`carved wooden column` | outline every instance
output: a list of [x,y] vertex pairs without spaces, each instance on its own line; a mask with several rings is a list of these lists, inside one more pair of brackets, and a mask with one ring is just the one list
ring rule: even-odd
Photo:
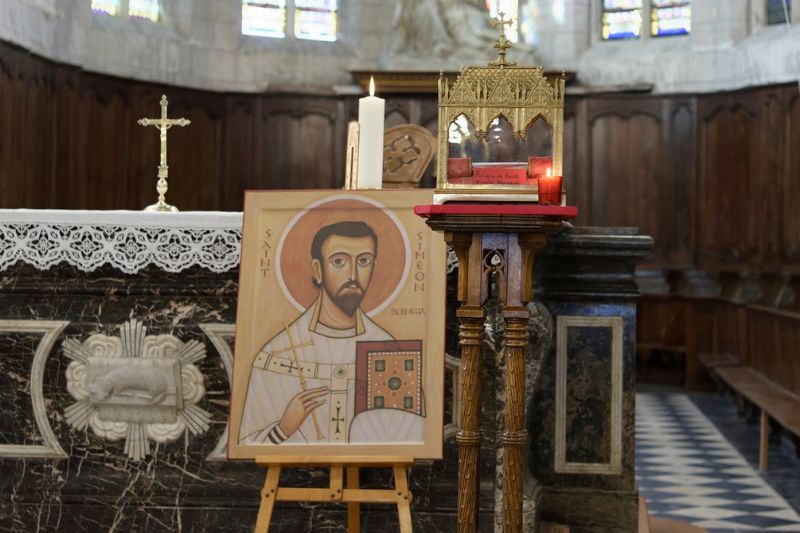
[[480,299],[481,291],[481,240],[479,234],[449,232],[444,234],[446,242],[453,248],[459,259],[458,285],[457,294],[461,305],[457,312],[460,323],[459,342],[462,365],[461,382],[463,400],[460,416],[460,429],[456,436],[459,456],[458,483],[457,533],[473,533],[477,530],[479,487],[479,457],[482,434],[480,417],[481,409],[482,375],[481,371],[485,313]]
[[532,279],[535,253],[545,245],[547,239],[543,233],[515,233],[509,235],[507,246],[506,290],[502,301],[504,305],[503,314],[506,322],[504,355],[506,359],[505,379],[506,389],[505,427],[502,436],[502,444],[505,448],[502,523],[504,532],[522,532],[522,513],[525,446],[527,439],[527,432],[524,427],[525,417],[525,360],[528,349],[528,322],[531,314],[526,305],[532,298]]

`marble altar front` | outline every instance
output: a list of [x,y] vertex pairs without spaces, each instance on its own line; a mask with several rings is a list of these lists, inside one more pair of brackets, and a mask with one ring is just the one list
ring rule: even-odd
[[[241,213],[161,213],[0,210],[0,531],[251,531],[255,520],[264,471],[251,463],[225,461],[225,442],[233,350]],[[537,271],[542,302],[532,306],[528,423],[531,488],[526,505],[530,519],[558,519],[580,531],[603,531],[617,519],[623,532],[635,500],[630,432],[633,423],[632,356],[629,337],[635,322],[633,267],[649,245],[649,238],[589,229],[566,231],[543,252]],[[415,466],[411,473],[414,531],[449,531],[455,526],[457,457],[453,434],[458,403],[459,358],[447,355],[445,459]],[[490,387],[503,356],[493,333],[503,325],[490,317],[484,355],[487,389],[484,398],[484,439],[481,464],[480,531],[494,530],[496,414],[502,405],[502,387]],[[275,511],[272,531],[346,530],[346,510],[338,505],[284,505]],[[569,510],[584,493],[598,506],[622,510],[597,521]],[[362,524],[366,531],[396,527],[381,506],[363,506]],[[318,470],[296,471],[286,483],[312,483],[325,473]],[[386,483],[388,470],[364,473],[363,485]],[[454,349],[458,327],[453,319],[448,326],[448,352]],[[565,328],[566,340],[560,356],[558,332]],[[584,316],[589,322],[561,319],[566,314]],[[558,417],[569,412],[565,427]]]

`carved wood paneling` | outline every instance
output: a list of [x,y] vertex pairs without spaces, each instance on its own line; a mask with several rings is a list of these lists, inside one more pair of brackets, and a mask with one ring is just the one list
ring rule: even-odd
[[[81,154],[85,141],[78,136],[76,126],[79,122],[81,110],[80,75],[76,69],[60,69],[56,77],[56,96],[54,110],[55,143],[52,158],[54,170],[51,193],[50,207],[61,208],[84,207],[80,200],[76,190],[79,185],[78,177],[81,171]],[[121,181],[119,186],[126,186],[126,195],[130,197],[125,183]],[[14,207],[23,206],[17,202]]]
[[666,102],[665,108],[667,135],[667,152],[666,176],[669,198],[664,198],[661,202],[663,208],[660,215],[666,218],[669,237],[664,246],[667,265],[673,268],[690,267],[694,262],[694,229],[696,225],[696,151],[695,120],[696,115],[695,102],[690,99],[674,99]]
[[[222,165],[222,156],[220,152],[222,133],[221,118],[210,115],[204,106],[180,104],[172,106],[174,116],[188,118],[195,130],[191,135],[187,128],[171,128],[169,132],[170,158],[180,162],[181,166],[171,165],[170,172],[172,183],[169,190],[177,197],[182,199],[181,208],[185,210],[200,210],[208,206],[217,208],[219,181]],[[156,168],[152,167],[150,176],[156,178]],[[154,180],[148,183],[154,192]],[[157,143],[157,135],[153,134],[153,141]]]
[[55,101],[53,71],[44,65],[32,63],[20,65],[12,97],[15,98],[12,122],[18,124],[11,136],[16,136],[16,141],[12,146],[12,155],[17,161],[14,167],[18,172],[17,179],[17,189],[24,203],[33,207],[48,207],[51,197],[40,193],[51,190],[53,175],[53,156],[54,130],[52,120]]
[[274,188],[340,188],[343,184],[344,160],[344,145],[346,134],[346,121],[343,115],[344,108],[335,98],[306,98],[273,96],[267,99],[263,108],[263,128],[258,149],[264,149],[271,161],[269,165],[269,180]]
[[710,98],[701,102],[699,199],[698,215],[698,260],[703,267],[715,269],[728,267],[744,268],[755,263],[758,251],[758,218],[754,212],[758,209],[755,204],[760,189],[757,175],[756,140],[756,118],[751,95],[738,95],[734,97]]
[[700,353],[713,353],[713,335],[708,334],[713,331],[715,308],[715,301],[710,299],[694,299],[687,302],[686,341],[685,384],[687,388],[692,389],[704,385],[707,379],[707,374],[699,358]]
[[749,206],[753,208],[758,228],[758,244],[759,256],[757,262],[761,270],[778,270],[780,266],[780,246],[783,185],[786,168],[786,117],[785,108],[786,91],[782,88],[771,88],[757,91],[757,142],[756,146],[757,162],[757,172],[751,177],[756,183],[756,193],[758,199],[750,202]]
[[128,207],[122,186],[127,180],[128,136],[128,114],[123,96],[116,92],[105,95],[90,91],[82,95],[78,120],[78,135],[84,142],[79,148],[79,171],[73,182],[76,186],[70,188],[69,199],[70,207],[90,206],[94,209],[123,209]]
[[267,171],[271,161],[266,150],[256,144],[260,132],[264,130],[256,116],[256,106],[258,102],[251,97],[229,97],[226,104],[223,146],[224,160],[223,182],[219,191],[219,208],[223,210],[242,209],[244,191],[248,189],[269,188]]
[[410,103],[408,99],[394,98],[388,98],[385,103],[385,127],[386,129],[397,126],[411,123],[410,113],[411,115]]
[[713,341],[711,351],[718,358],[733,360],[743,365],[748,365],[748,355],[746,333],[747,328],[746,317],[746,308],[740,304],[724,300],[714,302],[714,313],[711,334]]
[[321,115],[311,114],[301,118],[295,118],[289,113],[280,112],[270,114],[266,122],[266,128],[271,133],[269,141],[261,144],[260,149],[264,149],[272,162],[269,166],[269,181],[277,186],[283,180],[283,187],[303,189],[333,188],[335,173],[333,166],[333,124],[329,118]]
[[15,132],[18,126],[15,120],[15,105],[16,99],[14,94],[15,86],[14,81],[15,75],[13,71],[14,65],[7,55],[0,54],[0,179],[2,179],[4,192],[0,195],[0,207],[12,207],[18,201],[17,180],[12,180],[15,159],[14,154]]
[[660,296],[645,296],[640,300],[638,308],[639,314],[637,322],[637,345],[646,350],[655,348],[678,352],[685,351],[686,347],[686,317],[688,304],[685,299]]
[[[190,118],[191,126],[170,130],[170,200],[183,209],[239,210],[245,189],[340,187],[343,182],[346,121],[357,117],[358,97],[285,94],[226,94],[164,86],[97,75],[47,61],[9,44],[0,44],[0,207],[111,209],[139,209],[153,201],[158,149],[156,132],[136,125],[136,118],[157,115],[160,94],[168,94],[171,115]],[[655,238],[655,250],[645,265],[652,268],[781,271],[800,267],[800,153],[800,101],[794,84],[697,96],[594,94],[570,95],[566,100],[564,172],[568,200],[580,207],[576,224],[635,226]],[[412,122],[437,132],[436,95],[397,95],[387,99],[387,125]],[[433,163],[423,178],[422,186],[433,186]]]
[[648,261],[664,261],[664,251],[671,235],[667,225],[672,221],[669,211],[671,193],[665,170],[665,141],[659,119],[646,113],[630,114],[605,114],[594,119],[591,124],[591,225],[639,227],[641,233],[652,236],[656,244],[654,253]]
[[575,165],[576,159],[575,155],[576,137],[576,130],[577,120],[574,114],[565,114],[564,123],[564,138],[563,151],[562,170],[563,176],[568,177],[564,179],[563,184],[567,198],[567,202],[571,205],[578,205],[584,201],[579,191]]
[[789,123],[786,147],[786,170],[783,183],[780,187],[782,200],[781,219],[781,262],[786,265],[800,266],[800,150],[796,149],[800,146],[800,99],[796,87],[792,86],[787,91],[788,108],[787,119]]
[[750,366],[770,380],[796,394],[800,394],[800,358],[796,357],[797,347],[800,343],[800,314],[782,312],[761,308],[749,307],[748,312],[748,318]]

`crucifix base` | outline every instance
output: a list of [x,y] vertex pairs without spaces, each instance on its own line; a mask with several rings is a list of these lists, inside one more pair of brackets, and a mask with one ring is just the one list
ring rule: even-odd
[[178,208],[172,205],[164,203],[164,204],[155,203],[148,206],[144,208],[144,211],[151,212],[179,212]]

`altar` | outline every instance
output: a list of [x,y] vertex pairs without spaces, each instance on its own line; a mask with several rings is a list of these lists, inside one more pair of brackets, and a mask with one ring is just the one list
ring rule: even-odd
[[[0,370],[5,379],[0,387],[0,463],[4,489],[0,497],[0,530],[79,529],[91,523],[102,529],[150,531],[251,531],[255,520],[264,472],[253,463],[225,461],[242,213],[0,210]],[[632,274],[636,263],[649,252],[652,240],[625,228],[565,228],[538,256],[535,274],[536,298],[530,309],[531,348],[526,358],[527,454],[525,524],[541,519],[566,524],[578,531],[633,531],[639,504],[633,474],[633,337],[637,291]],[[452,258],[448,280],[444,460],[420,463],[410,470],[414,531],[450,531],[455,523],[457,464],[456,434],[461,396],[454,295],[457,261]],[[496,530],[495,494],[501,484],[495,469],[503,396],[499,370],[504,350],[495,340],[503,322],[489,312],[483,360],[485,374],[480,471],[479,530]],[[346,531],[345,509],[336,505],[283,505],[270,531],[301,531],[325,522],[334,531]],[[362,510],[362,526],[368,531],[386,528],[386,514],[376,505]],[[100,372],[108,390],[83,391],[81,372]],[[143,419],[141,402],[157,402],[161,419]],[[320,471],[295,471],[292,482],[313,483]],[[378,472],[361,477],[364,486],[384,484],[384,475]],[[147,379],[168,366],[181,379]],[[87,407],[87,394],[102,398]]]

